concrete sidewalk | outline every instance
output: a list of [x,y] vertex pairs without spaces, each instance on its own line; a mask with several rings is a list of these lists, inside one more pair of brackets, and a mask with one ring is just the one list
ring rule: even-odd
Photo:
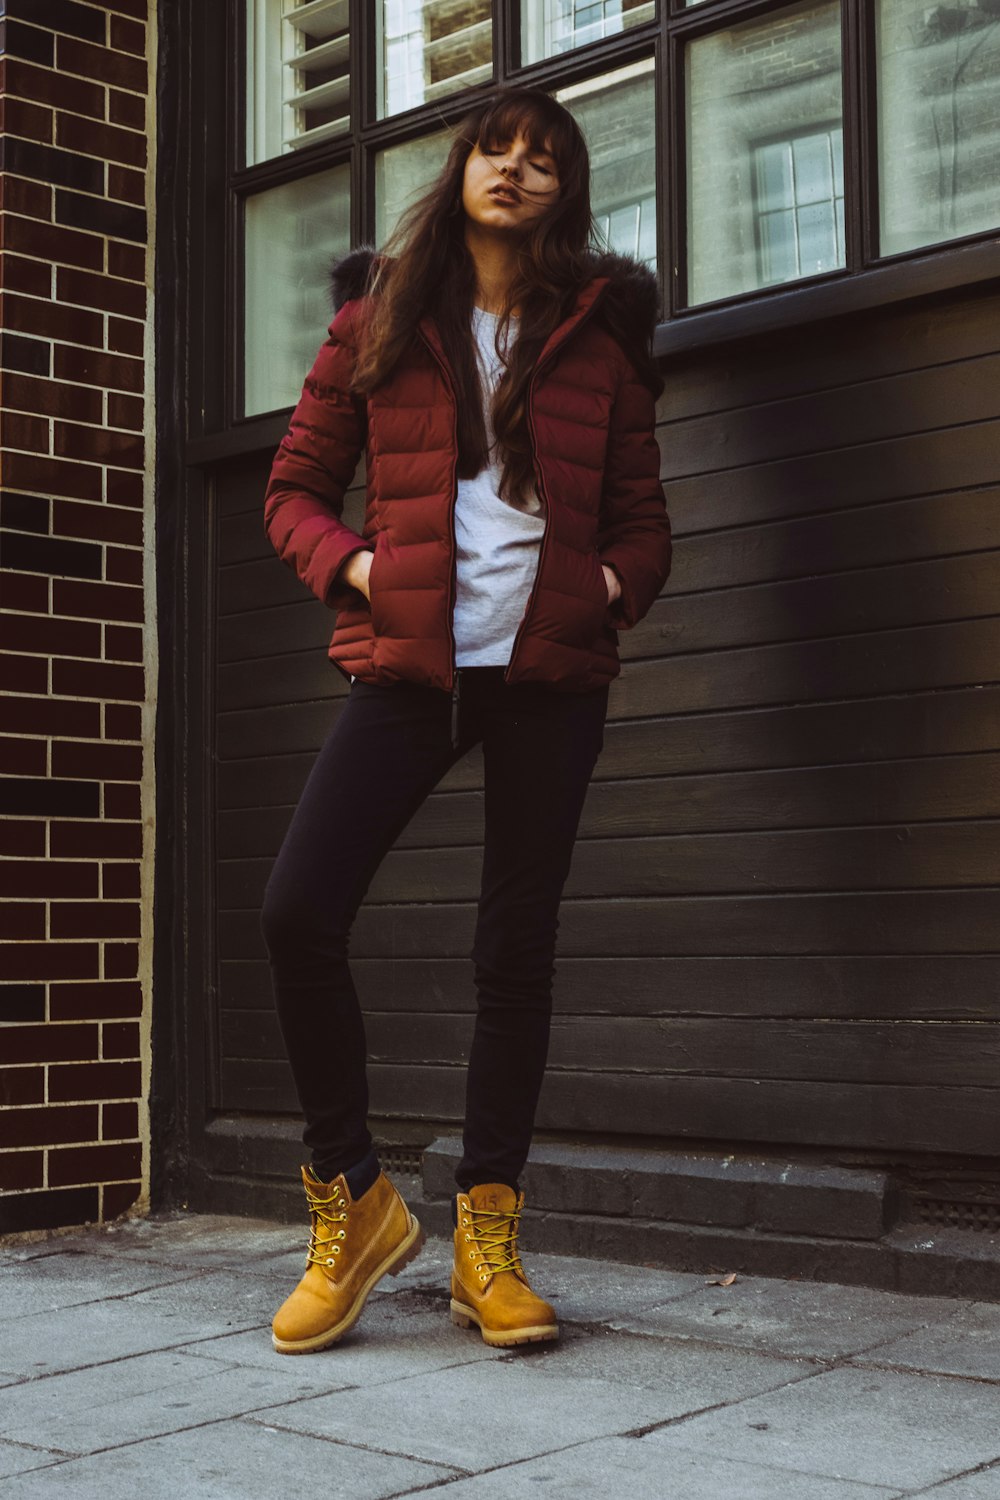
[[1000,1305],[750,1276],[721,1286],[722,1268],[691,1274],[532,1253],[522,1231],[522,1251],[531,1280],[561,1315],[561,1340],[520,1350],[493,1350],[448,1320],[449,1243],[431,1240],[410,1268],[376,1288],[357,1327],[341,1344],[320,1354],[290,1359],[271,1352],[269,1318],[301,1273],[306,1229],[230,1218],[174,1214],[0,1250],[0,1498],[275,1500],[301,1495],[358,1500],[441,1492],[453,1500],[577,1500],[581,1496],[666,1500],[856,1500],[932,1494],[935,1500],[1000,1500]]

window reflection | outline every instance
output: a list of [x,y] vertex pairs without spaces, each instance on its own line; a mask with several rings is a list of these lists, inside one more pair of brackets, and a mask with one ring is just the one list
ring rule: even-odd
[[643,260],[656,270],[656,187],[655,94],[654,63],[650,59],[556,92],[555,97],[572,111],[587,140],[591,163],[592,207],[600,240],[608,247]]
[[492,76],[492,9],[490,0],[381,0],[378,10],[380,57],[378,111],[380,117],[396,114],[464,88],[489,81]]
[[522,60],[527,63],[563,53],[584,45],[615,35],[628,28],[655,19],[655,0],[521,0]]

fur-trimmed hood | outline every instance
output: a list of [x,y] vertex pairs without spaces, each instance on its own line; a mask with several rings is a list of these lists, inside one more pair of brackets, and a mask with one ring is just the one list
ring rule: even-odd
[[[657,279],[646,264],[618,253],[593,251],[587,257],[592,279],[607,279],[607,284],[601,295],[601,305],[612,328],[640,346],[648,343],[658,320],[660,301]],[[370,274],[377,255],[376,247],[365,245],[336,260],[330,267],[330,297],[335,312],[348,301],[366,295]]]

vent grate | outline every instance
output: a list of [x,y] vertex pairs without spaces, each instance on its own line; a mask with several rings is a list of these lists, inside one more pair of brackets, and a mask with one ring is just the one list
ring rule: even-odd
[[397,1146],[391,1145],[385,1146],[379,1145],[377,1149],[381,1166],[385,1171],[418,1176],[422,1175],[423,1157],[423,1148],[401,1145]]
[[911,1200],[916,1222],[937,1226],[987,1232],[1000,1232],[1000,1202],[966,1201],[926,1197]]

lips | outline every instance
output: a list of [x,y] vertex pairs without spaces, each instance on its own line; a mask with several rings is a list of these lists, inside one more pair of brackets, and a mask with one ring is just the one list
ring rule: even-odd
[[507,205],[513,205],[517,204],[521,201],[519,192],[509,187],[495,187],[489,191],[488,196],[495,201]]

